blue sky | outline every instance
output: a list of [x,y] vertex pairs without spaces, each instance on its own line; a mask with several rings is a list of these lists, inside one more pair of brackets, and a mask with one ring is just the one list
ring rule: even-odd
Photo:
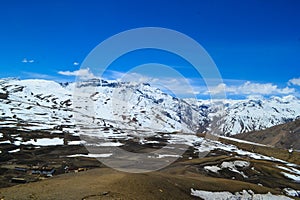
[[[225,87],[229,96],[267,95],[286,95],[290,94],[299,95],[300,77],[300,0],[247,0],[243,1],[235,0],[213,0],[209,1],[195,0],[167,1],[153,0],[149,1],[95,0],[80,1],[82,0],[27,1],[5,0],[0,2],[0,22],[1,26],[0,35],[0,77],[39,78],[61,81],[74,80],[74,75],[89,52],[102,41],[113,35],[129,29],[141,27],[162,27],[176,30],[185,34],[199,42],[208,52],[216,64],[224,80],[224,85],[217,85],[215,92]],[[111,67],[111,73],[109,78],[116,78],[132,68],[131,67],[145,63],[156,62],[171,66],[183,73],[185,77],[191,81],[195,89],[203,95],[207,92],[203,88],[203,81],[193,76],[194,72],[189,70],[188,63],[171,54],[155,51],[134,52],[117,60]],[[180,82],[174,83],[174,79],[172,84],[180,87]],[[165,84],[169,84],[167,80],[160,80]],[[138,78],[135,72],[131,78]]]

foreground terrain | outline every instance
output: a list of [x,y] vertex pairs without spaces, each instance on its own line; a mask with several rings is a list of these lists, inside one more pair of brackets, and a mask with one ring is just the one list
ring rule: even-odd
[[[193,189],[208,191],[228,191],[233,193],[245,190],[250,190],[255,193],[264,194],[270,192],[274,195],[281,194],[284,187],[294,188],[300,190],[300,185],[285,179],[281,174],[279,169],[272,163],[264,161],[258,161],[250,160],[250,166],[238,168],[240,172],[244,172],[249,177],[243,178],[241,174],[234,172],[229,168],[225,168],[219,173],[215,173],[211,171],[206,171],[204,166],[213,165],[218,165],[222,163],[228,163],[238,159],[225,156],[213,156],[203,159],[197,159],[178,162],[163,170],[156,172],[138,174],[121,172],[108,168],[101,168],[90,170],[76,174],[71,173],[54,177],[43,181],[6,188],[0,189],[0,194],[3,199],[198,199],[190,194]],[[245,160],[240,158],[237,160],[249,162],[248,158]]]
[[[117,171],[107,167],[93,157],[97,156],[88,152],[86,148],[80,143],[80,137],[46,133],[38,131],[27,134],[18,131],[17,139],[12,128],[2,129],[1,157],[1,181],[0,198],[7,199],[114,199],[215,199],[219,193],[206,193],[209,192],[227,192],[218,195],[238,200],[241,196],[253,198],[256,194],[266,198],[281,199],[298,198],[300,190],[300,169],[298,160],[299,154],[295,152],[288,157],[289,153],[287,150],[280,150],[258,144],[234,140],[230,138],[220,138],[216,141],[208,136],[199,136],[176,133],[170,134],[156,133],[156,135],[138,140],[134,137],[112,139],[110,145],[116,144],[125,150],[137,153],[148,152],[153,152],[153,158],[164,162],[173,157],[172,151],[164,155],[155,155],[154,151],[169,143],[173,142],[189,144],[189,148],[179,157],[177,161],[166,167],[157,171],[146,173],[129,173]],[[41,138],[50,137],[65,140],[62,144],[43,145],[36,140],[36,144],[32,138]],[[34,167],[40,170],[55,169],[54,173],[50,175],[41,173],[33,173]],[[97,154],[99,156],[110,156],[114,154],[112,150],[111,154]],[[272,154],[279,155],[280,159],[272,157]],[[266,155],[260,154],[262,150],[264,150]],[[21,183],[23,179],[26,184]],[[288,159],[284,161],[286,155]],[[121,157],[117,160],[125,159]]]

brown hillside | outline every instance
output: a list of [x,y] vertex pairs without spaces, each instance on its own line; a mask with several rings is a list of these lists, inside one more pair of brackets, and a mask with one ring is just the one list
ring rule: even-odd
[[254,131],[246,133],[239,134],[234,136],[236,138],[245,140],[258,143],[275,146],[275,147],[289,149],[289,148],[300,149],[300,119],[297,120],[292,122],[291,122],[275,126],[264,130],[258,131]]

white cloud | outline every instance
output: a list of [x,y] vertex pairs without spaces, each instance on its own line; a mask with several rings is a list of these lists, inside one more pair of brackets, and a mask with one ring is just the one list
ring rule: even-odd
[[300,78],[292,78],[294,79],[290,79],[288,82],[289,85],[295,85],[300,86]]
[[179,97],[186,96],[192,96],[200,94],[200,93],[205,91],[206,87],[196,86],[195,86],[191,83],[194,82],[190,79],[178,77],[166,77],[164,78],[156,78],[151,80],[150,83],[153,86],[161,89],[164,91],[168,91]]
[[73,62],[74,67],[75,66],[78,66],[80,63],[75,61],[76,62]]
[[222,83],[220,84],[215,87],[211,87],[210,90],[205,92],[205,94],[209,94],[209,93],[214,95],[215,94],[220,94],[225,92],[227,86],[225,85],[227,84]]
[[67,76],[76,76],[82,79],[88,79],[95,78],[95,75],[91,72],[89,68],[85,68],[87,69],[81,69],[73,71],[59,71],[58,74],[59,74]]
[[225,84],[221,84],[213,88],[209,91],[206,93],[217,94],[225,90],[226,94],[239,95],[263,95],[282,94],[290,94],[295,92],[295,90],[296,89],[287,87],[283,88],[278,88],[278,86],[271,83],[263,83],[265,84],[257,83],[253,83],[249,81],[248,81],[241,85],[233,85],[229,86]]
[[33,63],[36,62],[32,59],[29,59],[25,58],[22,60],[22,63]]
[[153,87],[158,88],[167,93],[172,94],[178,97],[192,97],[199,94],[204,92],[207,88],[204,86],[195,86],[193,83],[195,82],[191,79],[190,79],[182,77],[170,77],[164,76],[156,77],[152,77],[145,75],[140,74],[135,72],[125,73],[120,72],[116,71],[109,71],[110,79],[127,82],[138,83],[148,83]]

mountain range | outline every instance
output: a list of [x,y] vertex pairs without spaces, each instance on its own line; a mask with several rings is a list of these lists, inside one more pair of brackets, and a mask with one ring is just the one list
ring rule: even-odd
[[60,129],[64,128],[70,132],[75,132],[80,126],[105,126],[114,127],[119,129],[150,130],[165,132],[180,132],[199,133],[210,132],[216,134],[229,136],[263,129],[295,120],[300,118],[300,99],[294,96],[274,97],[267,98],[255,97],[238,100],[227,99],[220,100],[181,99],[165,93],[159,89],[152,87],[146,83],[138,83],[111,81],[96,79],[67,83],[58,83],[54,81],[33,79],[21,80],[11,78],[0,80],[0,125],[6,127],[18,125],[19,129],[30,130],[38,129],[47,130]]

